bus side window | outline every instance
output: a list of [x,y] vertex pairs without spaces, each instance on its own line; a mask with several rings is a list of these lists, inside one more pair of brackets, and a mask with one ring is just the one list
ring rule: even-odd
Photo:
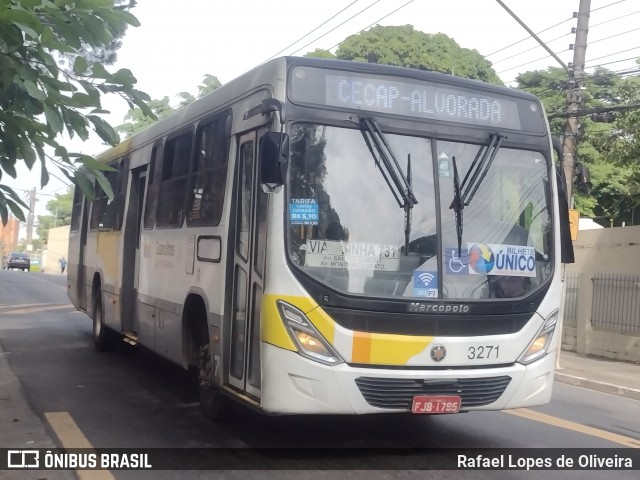
[[150,229],[154,227],[159,190],[161,168],[162,150],[162,144],[157,144],[153,146],[151,155],[148,179],[144,217],[144,229]]
[[114,210],[112,215],[113,221],[112,228],[115,230],[121,230],[123,222],[127,188],[128,184],[129,164],[129,158],[124,158],[119,163],[117,181],[114,189],[113,210]]
[[156,216],[156,223],[158,227],[181,227],[184,219],[184,212],[189,176],[189,166],[191,157],[193,133],[189,131],[177,137],[167,141],[165,145],[162,166],[159,198]]
[[[92,204],[90,223],[90,229],[94,231],[99,230],[105,231],[113,228],[115,218],[116,192],[118,181],[119,171],[105,171],[104,174],[114,193],[114,198],[110,201],[106,193],[96,182],[96,192],[95,199]],[[118,169],[119,163],[111,163],[108,165]]]
[[187,222],[189,226],[215,226],[219,224],[222,212],[225,190],[227,161],[230,138],[229,133],[231,116],[225,116],[198,128],[196,144],[196,152],[193,158],[193,164],[189,190]]
[[80,218],[82,211],[83,194],[79,187],[75,187],[74,191],[70,231],[75,232],[79,231],[80,223]]

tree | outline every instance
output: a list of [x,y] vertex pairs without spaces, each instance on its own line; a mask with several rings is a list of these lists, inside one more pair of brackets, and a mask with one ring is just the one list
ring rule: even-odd
[[337,57],[329,51],[327,50],[321,49],[317,49],[304,55],[305,57],[314,58],[320,58],[333,59]]
[[71,187],[63,194],[56,194],[54,199],[48,201],[46,205],[46,209],[51,215],[38,216],[38,223],[36,227],[36,233],[42,242],[46,245],[48,237],[48,231],[52,228],[68,225],[71,223],[71,218],[73,202],[73,188]]
[[[336,52],[335,58],[362,62],[386,64],[440,72],[502,85],[502,82],[488,61],[475,50],[461,48],[453,39],[442,33],[428,34],[415,30],[413,26],[378,26],[349,37],[340,44]],[[318,49],[306,56],[325,58],[330,58],[330,52]]]
[[192,94],[188,92],[181,92],[177,95],[183,100],[179,103],[181,107],[192,103],[198,99],[210,93],[223,85],[216,76],[209,74],[205,74],[202,82],[198,87],[198,93],[197,97]]
[[[126,32],[127,26],[126,24],[120,30],[114,31],[112,39],[107,46],[99,45],[92,45],[84,43],[82,45],[84,57],[93,61],[101,63],[104,65],[111,65],[115,63],[117,59],[117,52],[122,45],[122,40]],[[113,5],[117,8],[129,10],[137,5],[137,0],[115,0]]]
[[[615,113],[615,121],[608,123],[597,123],[588,115],[581,116],[578,137],[578,160],[589,167],[593,186],[589,195],[573,192],[576,206],[582,215],[593,217],[606,217],[619,226],[623,221],[628,224],[640,223],[640,216],[634,213],[640,203],[640,119],[640,109],[630,109]],[[582,94],[581,109],[589,111],[598,108],[616,107],[640,103],[640,82],[637,77],[622,78],[613,72],[601,68],[586,77]],[[550,123],[552,134],[562,137],[566,119],[555,115],[566,111],[567,76],[564,70],[552,67],[546,70],[526,72],[517,77],[518,87],[540,97],[548,114],[552,117]]]
[[[111,195],[111,189],[102,172],[109,167],[99,165],[91,156],[68,151],[60,142],[59,137],[65,133],[72,138],[77,135],[82,140],[88,139],[90,131],[95,131],[102,140],[112,145],[119,143],[118,133],[102,118],[101,98],[104,94],[113,93],[119,95],[132,107],[136,105],[147,113],[152,114],[144,102],[149,99],[146,94],[135,89],[136,79],[129,69],[121,69],[111,74],[100,61],[118,45],[112,42],[122,36],[127,26],[139,26],[137,19],[128,10],[133,3],[122,4],[124,0],[0,0],[0,182],[4,174],[16,178],[16,165],[21,161],[30,169],[40,160],[41,186],[47,185],[49,164],[55,165],[91,199],[94,193],[93,178]],[[28,207],[12,189],[0,183],[0,214],[3,224],[7,222],[9,210],[17,217],[24,220],[23,210]]]
[[166,117],[174,111],[170,104],[170,100],[167,95],[160,100],[155,99],[148,102],[148,106],[153,115],[151,117],[138,107],[129,110],[125,118],[125,123],[115,127],[115,130],[129,137],[136,133],[145,129],[150,126],[158,120]]
[[221,82],[219,80],[216,76],[209,74],[205,74],[202,83],[198,87],[198,98],[201,98],[217,89],[222,86]]
[[[138,107],[130,109],[125,117],[125,122],[115,127],[117,131],[124,134],[129,137],[145,129],[151,125],[175,111],[175,108],[171,106],[169,97],[165,96],[160,100],[151,100],[148,105],[154,116],[149,116],[147,112]],[[180,92],[177,96],[182,99],[177,107],[184,107],[213,91],[221,86],[221,82],[214,76],[210,74],[206,74],[203,79],[202,83],[198,86],[198,95],[197,97],[189,92]]]

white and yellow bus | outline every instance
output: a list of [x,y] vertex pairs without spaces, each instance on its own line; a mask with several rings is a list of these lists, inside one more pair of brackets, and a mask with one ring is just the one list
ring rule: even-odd
[[97,350],[111,350],[119,342],[138,344],[198,374],[201,410],[212,419],[222,415],[230,398],[272,414],[451,413],[474,410],[495,410],[544,404],[550,400],[560,331],[561,269],[566,212],[546,118],[540,101],[534,96],[506,88],[435,73],[382,65],[286,56],[261,65],[101,155],[98,160],[116,168],[107,175],[115,192],[112,200],[99,190],[91,203],[76,188],[69,251],[69,299],[93,319],[93,336]]

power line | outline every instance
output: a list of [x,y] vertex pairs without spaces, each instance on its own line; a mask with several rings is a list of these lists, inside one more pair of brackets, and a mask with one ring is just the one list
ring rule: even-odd
[[[587,62],[586,61],[587,64],[593,62],[593,61],[611,57],[618,54],[623,53],[634,50],[640,49],[640,46],[636,46],[628,49],[623,50],[613,53],[599,57],[598,57],[591,59]],[[589,67],[592,68],[594,67]]]
[[[394,10],[388,14],[387,14],[361,30],[354,35],[356,35],[363,32],[364,31],[395,13],[401,9],[405,7],[414,1],[415,0],[410,0]],[[326,50],[331,50],[343,42],[339,42],[328,49]]]
[[346,20],[330,30],[319,37],[318,37],[297,50],[291,53],[290,55],[294,55],[305,48],[319,40],[351,20],[364,12],[375,5],[381,1],[377,0],[371,4],[350,17]]
[[[485,58],[489,57],[493,55],[511,47],[527,40],[532,36],[528,36],[507,46],[493,52],[485,56]],[[572,16],[556,24],[546,28],[536,33],[536,35],[538,35],[558,26],[568,21],[573,20],[574,17]]]
[[617,4],[622,3],[627,0],[618,0],[618,1],[611,3],[601,7],[595,8],[597,9],[592,9],[591,12],[592,13],[599,10],[605,9],[612,6]]
[[640,13],[640,11],[636,11],[634,12],[617,17],[592,25],[589,27],[592,28],[617,20],[629,17],[630,16]]
[[288,49],[313,33],[332,20],[346,10],[359,1],[360,0],[355,0],[352,2],[315,28],[293,42],[275,54],[270,57],[262,63],[265,63],[270,60],[276,57]]
[[[535,45],[535,46],[528,49],[515,54],[496,61],[491,63],[494,65],[523,54],[532,50],[534,50],[541,47],[540,45]],[[572,34],[568,33],[555,38],[544,42],[548,44],[563,38]]]
[[629,33],[639,30],[640,30],[640,26],[639,28],[632,29],[624,32],[619,33],[606,37],[592,41],[589,42],[589,45],[612,38],[616,37]]
[[[492,63],[494,66],[499,63],[526,53],[530,51],[534,50],[540,47],[540,45],[536,45],[528,49],[496,61]],[[637,11],[630,14],[618,17],[590,26],[590,30],[597,26],[612,22],[612,21],[627,17],[634,14],[640,13],[640,11]],[[560,39],[565,37],[571,35],[571,33],[568,33],[544,42],[549,44]],[[598,40],[590,42],[590,44],[603,40],[627,33],[637,30],[637,29],[624,32],[608,37]]]
[[608,62],[593,66],[589,67],[590,68],[596,68],[602,66],[607,65],[624,62],[625,61],[635,60],[637,57],[638,56],[633,56],[635,57],[632,57],[615,61]]
[[[593,73],[589,74],[585,77],[585,81],[591,81],[596,78],[613,77],[618,77],[623,78],[628,75],[631,75],[636,73],[640,73],[640,68],[636,69],[630,69],[627,68],[615,71],[611,71],[604,73]],[[553,93],[564,93],[559,90],[555,90],[548,88],[539,93],[544,94],[548,92]],[[517,78],[505,82],[505,84],[513,83],[517,81]],[[548,98],[553,95],[546,95],[542,96],[538,95],[541,98]],[[597,65],[589,68],[596,68],[601,65]],[[567,81],[562,88],[566,89]]]
[[[498,75],[502,73],[522,67],[538,61],[543,60],[549,57],[549,55],[545,55],[544,57],[539,58],[514,67],[497,72]],[[557,55],[564,52],[564,50],[561,51],[555,52],[553,53]]]

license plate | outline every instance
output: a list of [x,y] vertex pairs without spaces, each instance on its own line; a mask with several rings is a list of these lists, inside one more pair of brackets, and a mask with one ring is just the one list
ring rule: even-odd
[[461,400],[461,396],[417,396],[413,398],[412,407],[412,413],[417,414],[447,414],[458,413],[460,410]]

